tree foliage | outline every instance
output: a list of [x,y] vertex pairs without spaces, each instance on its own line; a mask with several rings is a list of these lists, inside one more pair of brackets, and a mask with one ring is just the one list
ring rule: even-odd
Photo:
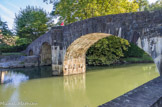
[[8,27],[7,22],[3,22],[0,17],[0,34],[4,36],[9,36],[13,35],[13,34],[9,28]]
[[87,52],[87,64],[90,65],[108,65],[110,64],[118,61],[120,57],[124,57],[124,52],[122,51],[127,51],[129,46],[129,42],[127,40],[120,38],[116,36],[110,36],[112,37],[108,37],[100,40],[92,46],[90,48]]
[[27,6],[26,9],[22,10],[21,9],[18,15],[16,15],[15,22],[17,35],[21,38],[26,38],[30,40],[31,41],[37,38],[43,34],[47,31],[49,26],[50,26],[48,22],[50,21],[50,17],[48,17],[48,14],[42,9],[35,7]]
[[17,46],[26,45],[30,44],[30,41],[26,38],[20,38],[16,40],[16,44]]
[[[51,13],[55,16],[59,16],[60,17],[59,19],[60,21],[64,21],[65,24],[74,23],[72,22],[83,20],[89,18],[98,16],[102,16],[112,14],[116,14],[130,12],[134,12],[138,10],[139,6],[138,7],[138,2],[135,0],[131,1],[127,0],[63,0],[57,1],[59,0],[53,0],[54,6],[53,13]],[[48,0],[44,0],[46,1]]]
[[136,45],[137,44],[131,43],[130,42],[130,47],[128,47],[128,52],[127,50],[125,51],[124,52],[124,57],[139,57],[139,58],[143,56],[145,54],[144,50],[143,50]]
[[158,10],[162,9],[162,0],[157,0],[156,2],[151,4],[147,7],[146,6],[145,10],[150,10],[148,11],[153,10]]
[[15,43],[15,38],[13,37],[13,33],[11,31],[8,27],[7,22],[2,21],[0,17],[0,45],[6,44],[7,45],[14,45]]
[[147,9],[145,8],[148,8],[149,4],[148,0],[137,0],[139,7],[139,11],[143,11]]

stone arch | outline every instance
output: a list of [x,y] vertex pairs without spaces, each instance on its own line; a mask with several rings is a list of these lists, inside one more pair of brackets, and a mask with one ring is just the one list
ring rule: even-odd
[[35,55],[33,53],[33,50],[31,48],[29,51],[29,56]]
[[51,65],[52,63],[52,59],[51,46],[48,42],[44,42],[41,47],[40,54],[40,59],[41,65]]
[[87,34],[83,36],[82,36],[77,39],[67,48],[66,53],[64,57],[63,66],[63,74],[66,75],[70,75],[74,74],[83,73],[86,71],[86,61],[85,59],[86,55],[85,55],[87,50],[88,50],[90,46],[91,46],[99,40],[106,37],[111,36],[110,34],[102,33],[90,33],[92,34]]
[[[92,33],[88,34],[81,36],[72,42],[68,47],[64,56],[63,65],[63,75],[69,75],[82,73],[86,72],[86,53],[89,48],[95,43],[101,39],[105,38],[106,37],[112,36],[111,34],[103,33]],[[149,51],[142,47],[141,46],[140,42],[139,44],[139,39],[134,37],[133,36],[132,41],[127,40],[130,41],[128,42],[134,43],[140,48],[142,49],[153,58],[155,64],[158,66],[158,64],[155,59],[151,56],[150,52],[147,52]],[[135,35],[138,35],[136,32]],[[124,37],[123,39],[125,39]]]

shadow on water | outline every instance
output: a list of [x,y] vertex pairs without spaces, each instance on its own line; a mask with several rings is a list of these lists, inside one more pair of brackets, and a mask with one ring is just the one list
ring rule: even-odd
[[5,84],[9,83],[11,84],[20,83],[26,81],[30,79],[34,79],[41,78],[51,77],[53,76],[52,73],[53,73],[52,71],[52,67],[50,66],[43,66],[45,67],[41,67],[25,68],[9,69],[0,69],[0,84]]

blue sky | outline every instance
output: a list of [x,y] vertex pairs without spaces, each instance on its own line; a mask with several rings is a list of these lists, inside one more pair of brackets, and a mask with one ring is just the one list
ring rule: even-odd
[[[15,16],[16,13],[17,15],[21,7],[21,9],[23,9],[27,6],[29,5],[31,6],[35,6],[43,8],[45,10],[47,11],[45,12],[51,12],[52,10],[52,4],[49,4],[43,3],[43,0],[0,0],[0,16],[3,21],[6,21],[10,29],[14,28],[13,27],[14,20]],[[150,3],[152,3],[158,0],[149,0]]]

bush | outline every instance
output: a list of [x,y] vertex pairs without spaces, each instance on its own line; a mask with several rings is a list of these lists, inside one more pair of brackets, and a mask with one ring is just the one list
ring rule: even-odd
[[15,52],[20,52],[26,49],[28,45],[29,44],[25,44],[18,46],[19,45],[11,46],[5,44],[1,44],[0,47],[0,49],[2,53]]
[[128,51],[124,51],[124,56],[125,58],[130,57],[143,57],[144,53],[145,54],[144,50],[143,50],[136,45],[132,43],[130,43],[130,48],[129,46]]
[[5,43],[1,43],[0,45],[0,49],[1,53],[5,53],[14,52],[20,52],[26,49],[27,47],[31,42],[29,39],[24,38],[20,38],[18,39],[17,39],[15,43],[17,44],[15,45],[9,45]]
[[123,50],[127,50],[129,46],[129,42],[126,40],[115,36],[111,36],[100,40],[88,49],[87,53],[86,54],[87,58],[86,56],[86,63],[89,65],[109,65],[118,61],[120,57],[123,57],[124,55]]
[[16,45],[19,46],[27,44],[30,44],[31,42],[29,39],[25,38],[20,38],[16,41]]

